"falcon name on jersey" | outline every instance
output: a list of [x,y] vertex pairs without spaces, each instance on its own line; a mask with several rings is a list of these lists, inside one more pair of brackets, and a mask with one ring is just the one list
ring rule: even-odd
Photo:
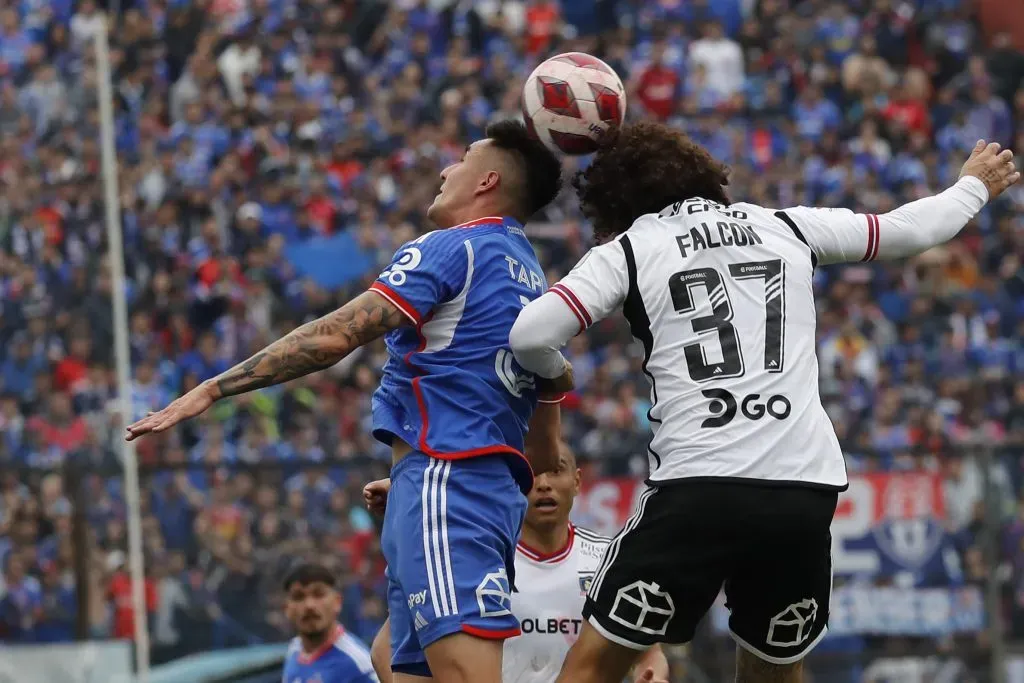
[[372,398],[374,436],[388,444],[394,434],[428,456],[449,460],[500,453],[508,454],[515,476],[525,492],[532,487],[532,474],[522,454],[525,430],[537,402],[534,375],[519,367],[508,347],[509,331],[523,306],[547,291],[546,279],[521,225],[513,218],[487,217],[452,228],[433,231],[402,246],[371,288],[400,309],[416,325],[391,331],[384,337],[389,355],[379,388]]
[[649,449],[650,479],[654,483],[694,477],[769,480],[844,489],[848,482],[837,437],[819,398],[812,277],[817,258],[797,226],[786,214],[745,203],[724,206],[697,198],[675,204],[658,213],[642,216],[612,242],[593,248],[567,277],[551,288],[571,308],[583,329],[621,307],[635,338],[644,345],[644,371],[650,380],[652,406],[649,413],[653,436]]
[[286,657],[282,679],[282,683],[380,683],[373,668],[369,651],[361,641],[348,633],[340,626],[336,625],[333,633],[329,636],[321,647],[310,653],[303,652],[300,638],[296,637],[290,642]]
[[516,590],[512,595],[511,610],[520,623],[522,635],[505,641],[503,659],[503,683],[550,683],[556,679],[569,648],[577,639],[583,623],[582,612],[587,593],[610,539],[571,525],[567,545],[556,553],[544,555],[519,542],[515,558]]

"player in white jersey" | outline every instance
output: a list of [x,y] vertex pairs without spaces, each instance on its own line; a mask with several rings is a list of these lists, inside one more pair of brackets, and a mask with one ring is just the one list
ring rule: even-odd
[[830,522],[847,479],[839,442],[819,399],[812,272],[820,264],[895,258],[918,254],[955,236],[989,201],[1019,179],[1010,152],[979,141],[954,187],[880,215],[803,207],[779,210],[728,201],[726,168],[680,132],[656,123],[628,125],[574,180],[584,213],[592,219],[599,242],[567,277],[521,311],[509,342],[521,366],[549,379],[571,372],[559,349],[580,331],[620,309],[646,352],[643,368],[652,385],[650,477],[635,514],[613,541],[593,583],[583,612],[588,622],[568,656],[559,681],[575,683],[616,682],[641,652],[656,642],[686,642],[724,584],[730,610],[730,629],[738,645],[738,681],[800,681],[802,659],[825,635],[831,590]]
[[[587,591],[600,563],[610,539],[572,524],[569,519],[575,496],[579,493],[580,475],[573,453],[566,447],[562,450],[557,471],[538,475],[529,496],[529,505],[514,560],[515,588],[510,600],[510,609],[520,623],[521,635],[506,640],[504,645],[502,683],[552,683],[557,676],[569,647],[577,638],[583,623],[582,612]],[[635,667],[633,681],[649,683],[668,683],[668,664],[659,648],[652,648]],[[382,683],[391,683],[388,623],[373,642],[372,653],[375,668]],[[387,482],[375,482],[366,488],[377,493],[367,498],[370,508],[379,511],[384,501],[380,494]]]

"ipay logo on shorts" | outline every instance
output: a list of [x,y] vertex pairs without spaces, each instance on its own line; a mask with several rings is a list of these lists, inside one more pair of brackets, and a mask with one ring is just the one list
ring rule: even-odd
[[476,589],[476,597],[481,617],[494,617],[512,614],[511,609],[511,600],[508,577],[505,569],[501,567],[498,571],[487,573]]
[[417,606],[424,606],[427,602],[427,589],[419,592],[410,594],[407,596],[408,606],[411,609]]

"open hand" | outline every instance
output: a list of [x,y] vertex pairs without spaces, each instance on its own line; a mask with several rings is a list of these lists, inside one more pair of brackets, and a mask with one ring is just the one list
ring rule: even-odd
[[987,143],[983,140],[978,140],[969,158],[962,167],[960,177],[969,176],[976,177],[984,183],[988,191],[990,201],[996,197],[1020,179],[1021,175],[1013,162],[1013,153],[1010,149],[1002,150],[998,143]]
[[195,388],[177,399],[161,410],[156,412],[151,412],[144,418],[127,427],[125,437],[128,442],[150,433],[160,433],[207,410],[216,400],[211,388],[205,384],[201,384]]
[[391,485],[391,481],[389,478],[371,482],[365,485],[363,491],[363,498],[368,510],[373,513],[379,515],[383,515],[386,508],[387,498]]

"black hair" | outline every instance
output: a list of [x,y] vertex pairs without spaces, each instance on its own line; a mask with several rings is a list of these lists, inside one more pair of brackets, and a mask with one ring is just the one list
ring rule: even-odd
[[554,199],[561,189],[561,164],[557,156],[538,139],[530,135],[525,125],[515,120],[510,119],[496,122],[487,126],[485,134],[497,147],[514,155],[522,165],[523,179],[523,188],[516,202],[520,207],[521,218],[525,220],[537,213]]
[[322,583],[333,588],[336,584],[336,579],[332,572],[322,565],[311,563],[303,563],[290,570],[286,576],[283,583],[284,590],[288,591],[293,584],[308,585],[314,583]]
[[706,149],[688,138],[682,131],[655,122],[640,122],[624,126],[597,152],[589,166],[576,174],[572,181],[578,196],[582,213],[593,222],[595,238],[602,242],[625,231],[642,215],[658,212],[675,202],[697,197],[728,205],[730,201],[724,186],[728,184],[728,168],[713,158]]

